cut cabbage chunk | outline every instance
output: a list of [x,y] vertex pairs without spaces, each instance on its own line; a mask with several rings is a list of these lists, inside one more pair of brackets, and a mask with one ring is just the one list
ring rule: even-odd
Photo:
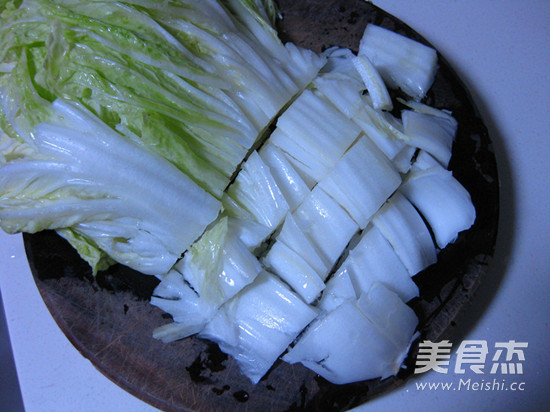
[[373,24],[368,24],[360,41],[359,54],[365,54],[377,69],[388,86],[392,88],[399,88],[416,100],[421,100],[433,84],[437,67],[437,52],[432,48],[392,31]]
[[389,127],[381,127],[375,123],[369,114],[368,109],[363,106],[368,103],[361,99],[363,105],[360,110],[352,120],[360,126],[362,130],[369,138],[375,142],[382,152],[389,158],[393,160],[403,149],[406,145],[404,141],[401,139],[396,138],[395,133],[389,133]]
[[257,152],[253,151],[244,163],[235,180],[226,191],[222,200],[225,211],[229,216],[236,217],[245,216],[245,220],[252,220],[269,228],[273,231],[277,228],[284,218],[289,210],[289,206],[285,198],[277,184],[268,166],[266,166]]
[[293,216],[298,226],[316,247],[327,266],[331,268],[336,262],[353,236],[359,229],[357,224],[338,203],[327,194],[317,185],[311,193],[297,209],[293,214]]
[[254,282],[220,308],[218,312],[198,336],[218,343],[221,350],[235,358],[241,370],[253,383],[257,383],[268,371],[276,360],[295,339],[298,335],[317,315],[317,310],[305,303],[280,280],[274,275],[264,271],[258,276]]
[[355,221],[361,229],[365,228],[373,215],[400,185],[401,177],[390,161],[376,146],[371,140],[363,136],[354,144],[338,162],[328,175],[319,183],[320,187],[343,207]]
[[405,303],[420,295],[418,287],[412,279],[409,273],[397,255],[394,249],[382,234],[374,225],[370,224],[362,233],[359,243],[349,251],[349,254],[341,266],[346,269],[358,295],[369,290],[374,283],[380,283],[398,295]]
[[359,125],[363,131],[392,162],[396,168],[401,173],[405,173],[411,168],[411,161],[414,155],[415,148],[409,145],[407,139],[402,130],[402,126],[399,120],[394,118],[391,114],[385,113],[373,112],[368,101],[362,98],[363,105],[360,110],[352,119],[355,123]]
[[358,298],[356,291],[356,289],[353,284],[348,270],[347,265],[341,265],[334,275],[329,279],[323,292],[321,297],[316,305],[316,307],[327,313],[335,309],[343,303],[347,301],[355,302]]
[[409,145],[425,150],[433,156],[447,169],[452,153],[452,147],[457,128],[457,122],[453,117],[449,116],[443,117],[443,116],[421,113],[409,110],[403,110],[401,115],[405,134],[410,138]]
[[250,215],[247,217],[228,217],[228,224],[231,232],[244,244],[245,244],[250,251],[255,252],[269,236],[272,232],[272,228],[266,226],[253,220],[252,216]]
[[268,270],[277,275],[287,283],[298,294],[302,297],[306,303],[312,303],[320,294],[325,287],[323,280],[311,266],[297,253],[291,249],[282,242],[277,241],[272,246],[262,262]]
[[270,141],[290,156],[290,160],[294,159],[293,165],[309,175],[309,178],[316,182],[323,178],[356,139],[360,133],[360,129],[329,102],[320,97],[309,90],[305,90],[287,109],[279,118],[277,122],[277,127],[271,136]]
[[353,119],[356,114],[360,111],[363,104],[361,95],[364,85],[354,78],[343,78],[330,76],[326,73],[317,77],[313,82],[316,94],[322,96],[329,101],[349,119]]
[[276,182],[288,203],[291,211],[295,210],[298,205],[303,201],[310,191],[308,186],[280,149],[273,144],[268,142],[259,151],[260,156],[264,162],[269,168]]
[[299,362],[336,385],[376,378],[384,379],[397,373],[407,355],[418,321],[413,311],[397,296],[380,284],[375,284],[355,302],[347,300],[327,314],[323,314],[310,325],[296,343],[282,359],[292,364]]
[[224,216],[213,227],[206,231],[202,237],[187,251],[182,259],[174,266],[202,299],[207,302],[219,306],[239,292],[243,288],[252,282],[262,269],[261,264],[245,245],[229,231],[228,218]]
[[420,215],[411,203],[400,192],[396,192],[373,217],[373,223],[389,242],[409,272],[412,277],[427,267],[436,262],[437,258],[437,254],[435,246],[429,230]]
[[398,348],[407,350],[401,353],[402,359],[395,366],[400,366],[406,355],[408,348],[411,343],[411,339],[415,338],[415,331],[418,324],[418,318],[412,308],[407,305],[393,292],[380,283],[374,283],[367,293],[362,293],[356,304],[370,321],[377,326],[382,334]]
[[192,289],[184,279],[182,274],[173,268],[169,273],[164,276],[159,284],[155,289],[151,298],[150,303],[172,316],[173,322],[160,326],[153,331],[153,337],[161,340],[166,343],[181,339],[195,334],[201,331],[209,320],[213,317],[219,306],[200,298],[198,294]]
[[276,238],[277,242],[282,242],[304,259],[316,272],[324,281],[327,277],[331,268],[325,262],[321,256],[319,251],[312,242],[300,228],[296,222],[292,214],[288,214],[279,233]]
[[[389,113],[380,110],[378,106],[382,105],[383,97],[375,95],[376,103],[371,95],[364,95],[365,82],[361,82],[361,77],[357,70],[361,70],[361,60],[369,59],[365,56],[355,56],[349,50],[345,49],[338,54],[337,60],[342,61],[337,65],[331,66],[333,71],[323,69],[319,75],[312,83],[316,88],[315,92],[329,101],[341,112],[361,128],[364,132],[394,164],[401,173],[405,173],[411,168],[411,161],[415,152],[415,147],[408,144],[410,139],[404,132],[401,120],[394,117]],[[370,65],[371,76],[376,76],[376,69]],[[328,57],[327,67],[335,58]],[[349,66],[357,67],[355,71],[350,71]],[[372,89],[376,85],[370,85]],[[342,63],[347,60],[347,64]],[[364,63],[370,64],[370,61]]]
[[476,212],[468,192],[453,176],[451,171],[446,170],[440,166],[435,166],[422,171],[411,171],[407,176],[404,183],[399,189],[420,212],[427,221],[433,233],[439,248],[444,248],[450,243],[455,241],[459,233],[471,227],[474,223],[476,216]]
[[360,53],[359,55],[352,58],[352,62],[360,75],[372,100],[374,108],[378,110],[387,110],[391,111],[393,108],[393,104],[388,91],[384,82],[377,70],[367,56]]
[[402,173],[406,173],[409,170],[415,150],[415,148],[409,144],[409,138],[404,132],[402,122],[390,113],[376,110],[372,107],[372,103],[368,96],[360,96],[362,104],[360,110],[355,113],[351,120],[355,122],[362,130],[393,163],[396,168]]
[[328,174],[332,166],[330,160],[316,152],[298,143],[300,141],[286,133],[280,128],[276,128],[270,137],[269,142],[281,150],[285,153],[286,158],[299,174],[300,178],[304,181],[309,189],[313,188],[317,183]]
[[348,48],[345,48],[334,46],[321,53],[326,58],[326,62],[317,75],[313,82],[314,83],[321,79],[329,79],[334,80],[338,79],[355,82],[357,90],[362,90],[365,86],[363,81],[352,60],[357,56]]

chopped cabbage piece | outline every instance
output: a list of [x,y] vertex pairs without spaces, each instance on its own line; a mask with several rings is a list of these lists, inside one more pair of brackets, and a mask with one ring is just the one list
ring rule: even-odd
[[396,192],[377,213],[373,218],[373,223],[389,242],[409,272],[412,277],[427,267],[436,262],[437,258],[437,252],[431,235],[421,216],[410,202],[400,192]]
[[359,54],[365,54],[378,70],[389,87],[400,88],[408,95],[418,100],[424,97],[432,85],[437,69],[437,52],[432,48],[395,32],[373,24],[368,24],[360,41]]
[[359,230],[358,226],[342,207],[319,187],[315,187],[311,193],[298,208],[294,213],[293,216],[298,226],[302,231],[306,235],[319,251],[327,266],[332,267],[342,253],[354,234]]
[[444,248],[450,243],[455,241],[459,233],[471,227],[475,223],[476,212],[468,191],[453,177],[452,172],[439,167],[434,167],[421,171],[412,171],[406,178],[404,183],[399,189],[420,212],[427,221],[433,233],[439,248]]
[[405,359],[413,339],[418,320],[414,312],[395,295],[380,284],[375,284],[355,302],[347,300],[327,314],[323,314],[308,327],[296,344],[282,359],[292,364],[299,362],[336,385],[376,378],[384,379],[397,373]]
[[255,281],[224,305],[200,333],[199,337],[214,341],[220,346],[221,350],[235,358],[241,370],[253,383],[257,383],[268,371],[278,358],[295,339],[298,335],[317,315],[317,311],[305,303],[280,280],[276,276],[264,271],[257,277]]
[[371,140],[362,136],[344,155],[337,163],[328,175],[317,185],[342,206],[362,229],[366,227],[370,219],[399,186],[401,182],[401,177],[390,161],[376,146]]

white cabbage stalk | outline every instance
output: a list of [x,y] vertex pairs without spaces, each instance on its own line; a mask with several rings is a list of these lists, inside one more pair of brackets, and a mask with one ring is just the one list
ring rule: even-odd
[[352,60],[356,57],[350,49],[346,49],[334,47],[325,51],[327,58],[326,63],[312,83],[315,88],[315,92],[321,95],[329,101],[348,118],[351,119],[362,105],[360,95],[366,87]]
[[377,144],[377,145],[388,158],[393,160],[406,147],[406,143],[401,139],[396,138],[394,133],[389,133],[387,128],[383,127],[375,123],[367,110],[364,106],[368,103],[361,99],[362,104],[361,109],[352,119],[355,123],[359,125],[364,133]]
[[403,147],[392,160],[392,162],[396,168],[400,173],[405,174],[411,169],[414,157],[417,151],[417,150],[414,146],[404,145]]
[[200,333],[199,337],[211,340],[217,343],[224,352],[230,354],[236,361],[242,371],[253,383],[257,383],[271,367],[278,358],[295,339],[298,335],[317,315],[317,311],[305,303],[280,280],[275,276],[267,272],[262,272],[254,282],[220,308],[218,312]]
[[299,174],[301,178],[310,190],[323,178],[328,174],[332,166],[329,160],[315,151],[300,144],[302,138],[296,138],[286,133],[280,128],[276,128],[270,136],[269,142],[282,151],[289,162]]
[[394,32],[373,24],[368,24],[360,42],[359,54],[365,54],[378,70],[388,86],[392,88],[399,88],[416,100],[421,100],[433,84],[437,67],[437,52],[432,48]]
[[353,81],[356,83],[357,89],[363,89],[364,87],[361,77],[353,63],[353,58],[356,56],[350,49],[334,46],[321,53],[326,58],[326,62],[319,72],[318,76],[314,80],[314,84],[321,78],[340,79],[348,81]]
[[354,234],[360,229],[355,222],[340,205],[319,187],[315,187],[311,193],[297,209],[293,214],[293,216],[298,226],[320,252],[321,256],[328,267],[332,267],[342,253]]
[[280,241],[276,241],[272,246],[262,262],[268,270],[277,275],[282,279],[307,303],[312,303],[320,294],[325,287],[324,281],[303,257]]
[[345,78],[329,76],[329,74],[324,74],[317,77],[313,82],[316,89],[316,93],[329,101],[348,118],[353,120],[354,117],[362,108],[363,103],[361,97],[364,85],[353,78]]
[[410,138],[409,144],[415,147],[425,150],[433,156],[447,169],[452,153],[452,147],[457,128],[457,123],[455,119],[450,116],[445,117],[417,112],[408,110],[404,110],[401,115],[405,134]]
[[[357,70],[350,70],[349,66],[361,68],[361,64],[357,62],[368,58],[364,56],[355,56],[347,48],[338,54],[339,65],[333,65],[334,73],[324,68],[319,75],[313,82],[316,89],[316,93],[331,102],[341,112],[361,128],[364,132],[394,164],[401,173],[407,173],[410,168],[413,156],[416,149],[408,144],[410,139],[404,134],[402,123],[390,114],[377,109],[371,95],[364,97],[363,92],[365,85]],[[372,76],[376,76],[376,69],[371,66]],[[327,66],[336,58],[328,57]],[[348,70],[342,70],[343,66]]]
[[192,289],[184,279],[182,274],[175,269],[173,269],[163,277],[161,282],[155,289],[150,301],[151,304],[168,313],[172,316],[173,322],[160,326],[153,331],[153,337],[167,343],[196,334],[201,331],[209,320],[213,317],[219,306],[200,298],[198,294]]
[[380,283],[374,283],[367,293],[362,293],[356,304],[371,321],[371,322],[378,326],[383,335],[400,351],[400,361],[396,362],[395,366],[400,367],[408,351],[410,345],[415,337],[415,333],[418,323],[418,319],[413,309],[404,303],[397,294],[393,292]]
[[415,151],[415,147],[410,145],[410,139],[404,132],[401,120],[395,117],[390,113],[377,110],[372,107],[372,102],[369,96],[360,96],[362,103],[361,110],[357,112],[351,120],[355,122],[363,131],[380,149],[393,163],[398,170],[402,173],[406,173],[409,169],[411,165],[411,160]]
[[[363,96],[365,85],[358,72],[355,69],[353,72],[337,73],[327,72],[323,71],[319,76],[314,79],[313,84],[316,89],[316,94],[330,102],[345,116],[356,124],[368,135],[371,133],[382,134],[386,137],[393,137],[399,141],[408,139],[403,135],[400,126],[395,130],[394,122],[388,124],[387,116],[390,115],[377,110],[372,106],[372,99],[368,96]],[[352,54],[344,54],[340,59],[345,59],[349,60],[349,65],[355,68],[353,62],[356,57]],[[384,153],[391,158],[399,151],[401,147],[392,151],[394,152],[388,152],[381,147]]]
[[243,165],[236,178],[225,193],[223,198],[224,208],[227,214],[234,217],[251,216],[248,220],[252,220],[269,228],[274,231],[283,220],[289,210],[289,206],[283,194],[277,184],[268,166],[266,166],[257,152],[253,151]]
[[347,300],[327,314],[323,314],[308,327],[292,349],[283,357],[284,361],[291,363],[300,362],[332,383],[343,384],[380,377],[383,379],[396,374],[399,370],[408,352],[418,320],[412,310],[397,296],[380,284],[376,284],[355,302]]
[[352,62],[360,75],[372,100],[374,108],[378,110],[387,110],[391,111],[393,108],[393,104],[385,84],[382,78],[377,70],[367,56],[363,54],[359,54],[358,56],[352,58]]
[[305,90],[287,109],[278,119],[276,129],[269,140],[296,161],[292,164],[296,167],[302,166],[304,172],[308,173],[310,178],[317,182],[324,177],[359,135],[360,129],[329,102],[318,96],[309,90]]
[[421,171],[412,171],[406,178],[404,183],[400,188],[400,192],[404,194],[420,212],[427,221],[431,228],[439,248],[443,248],[455,241],[459,233],[471,227],[475,221],[476,213],[469,194],[465,188],[453,177],[452,172],[439,167],[434,167]]
[[153,336],[166,342],[182,338],[200,332],[206,324],[214,315],[219,307],[238,293],[245,287],[254,281],[262,270],[262,266],[255,256],[250,252],[246,245],[231,233],[229,219],[224,217],[208,230],[203,235],[185,254],[167,275],[161,278],[161,282],[155,289],[151,300],[152,304],[172,315],[174,322],[156,329]]
[[279,233],[276,238],[277,242],[282,242],[305,260],[316,272],[323,281],[327,278],[330,269],[331,269],[321,256],[319,251],[298,225],[292,214],[288,214]]
[[362,233],[359,243],[350,250],[348,255],[342,265],[346,270],[354,286],[358,297],[362,293],[368,291],[374,283],[381,283],[390,290],[397,294],[404,302],[408,302],[415,297],[419,296],[419,289],[389,242],[375,226],[369,225],[366,230]]
[[183,258],[173,267],[182,274],[184,278],[204,301],[219,306],[235,295],[247,285],[251,283],[262,270],[260,262],[241,241],[230,232],[227,217],[223,217],[213,227],[206,231],[203,235],[185,254]]
[[367,113],[375,127],[382,131],[388,138],[400,140],[407,144],[410,139],[404,132],[403,124],[402,120],[394,116],[388,112],[377,110],[373,107],[371,97],[363,94],[362,99],[364,103],[363,109]]
[[400,192],[396,192],[384,205],[373,218],[373,223],[380,231],[393,247],[395,251],[409,272],[411,277],[437,261],[437,253],[430,232],[422,218],[414,207]]
[[343,303],[347,301],[354,302],[358,299],[355,286],[354,286],[348,271],[347,265],[341,265],[328,281],[320,299],[316,305],[320,309],[326,313],[331,312]]
[[260,247],[266,238],[272,233],[272,229],[264,225],[253,220],[251,216],[247,217],[228,217],[228,225],[230,230],[242,243],[246,245],[249,250],[253,252]]
[[400,185],[401,177],[390,161],[371,140],[363,136],[349,149],[325,178],[318,184],[322,189],[339,203],[352,217],[361,229],[365,228],[373,215]]
[[413,157],[416,149],[412,146],[408,145],[405,136],[401,130],[401,126],[398,121],[394,119],[391,122],[387,119],[392,119],[391,115],[375,112],[377,115],[374,120],[368,106],[369,103],[362,99],[363,104],[362,108],[352,119],[362,130],[392,162],[397,170],[401,173],[405,173],[411,168],[411,160]]
[[280,149],[271,143],[266,143],[259,151],[260,156],[264,162],[269,168],[276,182],[288,203],[292,212],[305,198],[309,194],[310,190],[308,186]]

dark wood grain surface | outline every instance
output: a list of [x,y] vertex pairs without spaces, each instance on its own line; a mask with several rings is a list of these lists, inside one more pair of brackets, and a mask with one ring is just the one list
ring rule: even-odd
[[[153,339],[151,335],[154,328],[170,321],[165,314],[147,302],[157,282],[154,278],[140,275],[120,265],[115,266],[93,278],[89,269],[65,241],[52,232],[24,236],[27,254],[37,286],[52,315],[73,345],[104,374],[127,391],[156,407],[168,411],[227,411],[344,410],[360,404],[383,392],[397,389],[413,372],[411,367],[382,382],[376,380],[340,386],[331,384],[300,365],[289,365],[279,361],[258,385],[252,385],[239,371],[234,361],[221,352],[217,346],[193,337],[168,344]],[[452,110],[459,123],[458,133],[450,166],[455,176],[470,192],[477,211],[477,219],[473,228],[462,234],[456,242],[441,253],[438,262],[414,278],[420,288],[421,296],[410,304],[420,316],[422,339],[436,340],[444,337],[456,316],[471,299],[478,284],[483,280],[494,249],[498,218],[498,180],[496,164],[489,136],[464,86],[441,55],[440,69],[426,102],[437,107]],[[424,42],[413,30],[371,4],[360,0],[289,1],[281,0],[279,4],[283,15],[279,30],[282,39],[319,51],[335,45],[357,49],[365,25],[370,21]],[[416,351],[414,346],[406,362],[412,367]]]

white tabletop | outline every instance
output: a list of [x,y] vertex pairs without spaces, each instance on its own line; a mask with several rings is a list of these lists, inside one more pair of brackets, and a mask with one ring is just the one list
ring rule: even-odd
[[[404,387],[367,404],[362,410],[540,410],[539,405],[549,404],[550,396],[546,386],[549,381],[550,337],[547,315],[550,311],[550,256],[547,252],[550,245],[550,170],[548,166],[550,157],[550,2],[543,0],[518,1],[514,0],[379,0],[374,2],[410,25],[431,42],[451,63],[467,85],[489,129],[496,150],[501,184],[501,218],[494,262],[470,312],[477,321],[458,324],[458,329],[463,330],[452,343],[457,346],[464,340],[484,340],[490,346],[498,342],[519,341],[530,345],[524,351],[523,374],[459,375],[450,368],[448,374],[431,372],[411,381]],[[127,393],[106,378],[75,350],[54,322],[38,293],[27,264],[21,236],[10,236],[0,233],[0,286],[23,399],[26,411],[155,411],[151,407]],[[455,385],[451,390],[418,388],[417,383],[451,382]],[[500,385],[514,383],[516,390],[499,390]],[[472,386],[456,388],[468,378]],[[488,389],[482,382],[499,384]],[[474,390],[474,382],[482,384],[480,390]],[[456,354],[449,364],[454,365]]]

